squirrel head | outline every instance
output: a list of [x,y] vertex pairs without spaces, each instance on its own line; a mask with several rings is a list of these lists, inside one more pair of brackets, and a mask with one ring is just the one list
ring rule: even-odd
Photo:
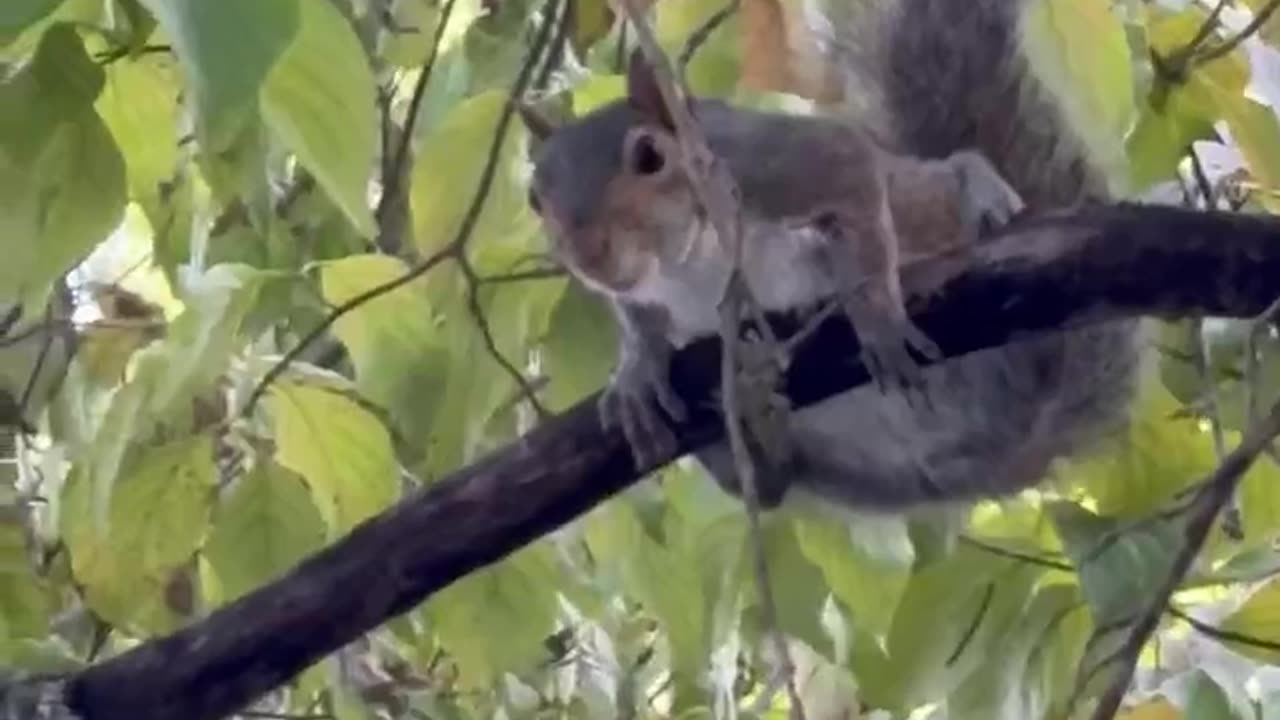
[[555,257],[584,282],[613,295],[625,295],[658,272],[660,263],[682,256],[700,226],[699,212],[670,116],[651,68],[637,50],[629,61],[626,97],[556,128],[525,107],[521,113],[536,143],[533,153],[534,170],[529,196],[531,207],[543,219]]

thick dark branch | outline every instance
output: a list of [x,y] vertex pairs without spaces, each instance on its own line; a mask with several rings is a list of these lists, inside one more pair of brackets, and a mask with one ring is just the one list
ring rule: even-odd
[[[635,468],[621,436],[601,432],[591,397],[515,443],[463,469],[357,528],[346,538],[304,562],[284,578],[217,611],[202,622],[87,669],[70,680],[67,700],[88,720],[214,719],[231,713],[353,639],[412,607],[466,574],[495,561],[578,516],[635,481],[647,468]],[[1137,315],[1209,314],[1240,317],[1258,314],[1280,295],[1280,220],[1156,207],[1119,206],[1023,221],[985,245],[971,271],[958,260],[933,261],[907,272],[906,285],[915,290],[937,286],[941,291],[915,304],[913,314],[950,357],[1001,344],[1021,333]],[[842,318],[833,317],[800,349],[788,376],[788,393],[799,406],[812,403],[867,381],[851,331]],[[673,365],[673,384],[696,411],[680,432],[684,452],[718,437],[722,428],[709,397],[718,382],[719,341],[710,339],[680,352]],[[780,335],[793,329],[788,321],[778,321]]]

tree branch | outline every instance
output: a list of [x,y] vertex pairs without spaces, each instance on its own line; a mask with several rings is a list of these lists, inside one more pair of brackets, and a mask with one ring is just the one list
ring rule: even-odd
[[[203,621],[104,661],[69,678],[66,695],[68,706],[88,720],[213,720],[241,708],[356,637],[406,611],[468,573],[496,561],[580,515],[654,469],[635,466],[622,435],[602,431],[592,396],[517,441],[409,497],[306,561],[279,580],[216,611]],[[915,320],[950,357],[997,345],[1030,332],[1142,315],[1176,316],[1190,313],[1239,317],[1255,317],[1280,296],[1280,219],[1170,208],[1121,205],[1022,219],[979,249],[972,267],[962,258],[938,258],[904,270],[904,286],[923,295],[909,305]],[[867,381],[850,327],[840,313],[833,313],[799,348],[786,378],[786,393],[797,406],[806,406]],[[720,437],[723,427],[710,393],[718,386],[719,340],[711,337],[679,352],[672,363],[672,384],[692,410],[687,421],[677,428],[681,454]],[[800,325],[796,319],[774,318],[779,335],[788,335]]]

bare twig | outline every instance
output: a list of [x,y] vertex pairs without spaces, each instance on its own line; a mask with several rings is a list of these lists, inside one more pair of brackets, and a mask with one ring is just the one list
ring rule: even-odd
[[1069,563],[1050,556],[1022,552],[995,545],[968,535],[960,535],[959,541],[991,554],[1021,561],[1030,564],[1050,569],[1071,572],[1075,572],[1075,567]]
[[1257,32],[1271,17],[1280,6],[1280,0],[1272,0],[1268,4],[1258,11],[1247,25],[1238,33],[1226,41],[1211,47],[1203,49],[1195,55],[1194,61],[1199,64],[1204,64],[1220,58],[1231,53],[1242,43]]
[[1242,633],[1222,629],[1197,619],[1171,604],[1166,610],[1168,614],[1185,622],[1198,632],[1216,640],[1235,643],[1269,651],[1280,652],[1280,643],[1267,640]]
[[945,665],[951,665],[955,663],[969,645],[989,610],[996,588],[994,582],[987,582],[978,608],[952,652],[945,661]]
[[337,305],[329,315],[310,331],[275,364],[269,369],[250,394],[239,414],[245,416],[250,414],[268,387],[278,379],[288,369],[289,365],[303,354],[309,346],[325,334],[342,317],[365,304],[412,282],[455,254],[453,247],[449,246],[417,264],[404,274],[392,280],[370,288]]
[[[481,281],[465,256],[460,256],[458,264],[467,286],[467,298],[468,310],[480,332],[487,351],[490,355],[512,379],[538,415],[540,419],[546,419],[550,414],[537,398],[536,389],[517,367],[503,355],[498,346],[479,298]],[[553,22],[549,17],[547,23]]]
[[46,308],[46,320],[45,325],[50,328],[42,340],[38,355],[29,375],[18,403],[17,412],[19,421],[24,417],[39,379],[44,371],[51,350],[57,334],[53,329],[52,321],[53,307],[52,301]]
[[481,285],[490,285],[507,284],[565,277],[568,273],[561,267],[547,267],[487,276],[477,276],[477,282]]
[[697,52],[717,29],[727,21],[733,14],[739,10],[741,0],[728,0],[722,8],[714,13],[703,23],[690,34],[676,62],[680,75],[684,76],[685,70]]
[[563,60],[569,37],[573,33],[576,22],[576,4],[579,0],[565,0],[562,4],[559,20],[556,24],[556,31],[551,41],[540,71],[532,85],[533,89],[541,90],[547,88],[555,70],[563,64]]
[[1182,47],[1169,59],[1170,65],[1184,73],[1188,65],[1211,37],[1214,31],[1218,28],[1220,17],[1226,6],[1230,4],[1230,0],[1219,0],[1216,5],[1200,26],[1196,34],[1187,44]]
[[1155,629],[1172,595],[1195,560],[1219,512],[1230,500],[1244,475],[1257,458],[1280,432],[1280,404],[1276,404],[1260,422],[1249,427],[1240,443],[1207,479],[1188,509],[1183,534],[1184,544],[1173,560],[1168,577],[1152,598],[1114,659],[1118,665],[1115,676],[1101,697],[1093,715],[1094,720],[1110,720],[1119,708],[1130,683],[1142,648]]
[[386,173],[382,181],[382,192],[376,211],[376,217],[380,227],[384,224],[393,205],[400,201],[403,179],[408,170],[407,166],[420,108],[437,59],[445,30],[450,21],[457,0],[447,0],[441,10],[433,36],[431,48],[422,68],[413,91],[399,142],[395,152],[394,159],[386,168]]

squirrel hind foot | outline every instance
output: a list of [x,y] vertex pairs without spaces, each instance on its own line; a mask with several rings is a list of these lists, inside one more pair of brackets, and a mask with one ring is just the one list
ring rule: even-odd
[[961,151],[949,156],[946,162],[950,165],[959,185],[959,208],[962,224],[971,239],[976,240],[1003,227],[1026,208],[1021,197],[1001,175],[986,157],[975,151]]

